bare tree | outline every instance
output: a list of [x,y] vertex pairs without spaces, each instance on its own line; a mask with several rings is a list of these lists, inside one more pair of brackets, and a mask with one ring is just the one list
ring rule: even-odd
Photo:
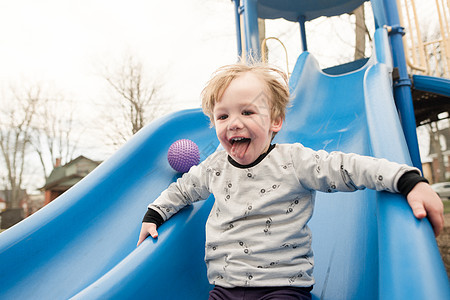
[[136,133],[155,117],[158,111],[160,102],[160,94],[163,84],[161,81],[155,80],[150,81],[145,74],[143,63],[135,56],[129,54],[115,70],[105,66],[102,76],[111,88],[115,105],[111,103],[106,104],[109,108],[114,108],[114,111],[108,110],[104,110],[103,116],[106,120],[105,136],[111,145],[119,146],[126,142],[130,137]]
[[41,97],[39,106],[36,112],[35,121],[33,127],[34,131],[31,141],[34,150],[38,156],[46,179],[55,165],[57,159],[62,165],[72,160],[75,152],[78,148],[78,143],[83,131],[76,132],[74,127],[75,123],[74,114],[74,108],[71,101],[66,100],[61,94],[53,93],[45,96]]
[[[441,43],[437,42],[441,39],[441,35],[439,27],[430,23],[423,23],[421,30],[423,32],[422,37],[423,42],[426,46],[425,48],[428,59],[427,66],[430,71],[428,75],[442,77],[446,77],[446,64],[445,55],[441,46]],[[434,178],[435,182],[440,182],[448,180],[446,177],[446,165],[443,151],[441,136],[442,138],[441,130],[444,128],[448,128],[448,125],[445,125],[439,121],[435,121],[426,125],[426,126],[432,146],[436,153],[437,167],[436,173],[438,178]],[[449,146],[445,144],[444,150],[448,150]]]
[[36,110],[40,97],[41,91],[39,87],[33,87],[28,89],[22,94],[13,89],[13,97],[12,101],[5,101],[1,110],[0,129],[0,144],[1,156],[6,169],[5,188],[11,190],[10,199],[7,199],[7,208],[20,208],[20,192],[22,188],[26,163],[26,157],[28,153],[30,144],[30,139],[32,132],[32,123],[35,116]]
[[[7,205],[8,209],[20,208],[21,191],[25,189],[30,182],[31,174],[35,179],[37,174],[43,174],[44,181],[51,171],[56,158],[60,158],[64,162],[70,161],[77,148],[77,140],[74,136],[73,126],[74,124],[73,111],[62,96],[54,96],[50,97],[44,92],[45,88],[40,83],[29,87],[11,88],[12,99],[4,99],[0,113],[0,161],[3,165],[1,178],[4,189],[12,191],[8,193]],[[35,164],[37,156],[41,166]]]
[[354,59],[356,60],[364,58],[365,54],[366,40],[365,38],[366,34],[366,29],[364,13],[364,3],[352,12],[355,16],[355,48]]

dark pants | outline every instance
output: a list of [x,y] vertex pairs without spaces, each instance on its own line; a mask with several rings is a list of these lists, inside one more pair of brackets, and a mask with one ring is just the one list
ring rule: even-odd
[[311,296],[310,292],[312,288],[288,287],[252,287],[248,288],[242,287],[228,288],[224,288],[219,286],[215,286],[210,292],[209,300],[311,300]]

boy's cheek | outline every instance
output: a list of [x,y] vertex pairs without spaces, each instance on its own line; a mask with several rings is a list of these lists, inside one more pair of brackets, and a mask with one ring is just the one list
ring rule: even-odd
[[216,134],[219,141],[221,145],[225,148],[227,146],[224,139],[223,135],[219,134],[221,133],[216,131]]
[[225,138],[226,134],[226,130],[222,127],[224,126],[217,126],[216,124],[216,134],[220,141],[223,142],[221,141]]

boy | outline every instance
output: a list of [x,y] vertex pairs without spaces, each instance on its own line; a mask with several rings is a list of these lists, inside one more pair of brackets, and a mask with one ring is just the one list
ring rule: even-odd
[[310,291],[314,282],[312,274],[313,266],[313,254],[311,248],[311,233],[307,224],[312,215],[315,192],[353,191],[366,188],[404,193],[417,218],[424,218],[428,214],[437,236],[443,227],[443,206],[441,200],[424,181],[417,169],[385,160],[338,152],[313,151],[299,144],[271,144],[273,137],[281,130],[289,100],[289,93],[286,75],[276,69],[263,65],[236,64],[220,68],[206,86],[202,95],[203,110],[210,118],[220,142],[224,149],[213,154],[170,186],[150,205],[142,225],[138,246],[148,235],[157,238],[157,227],[186,205],[206,198],[213,192],[215,201],[206,225],[206,248],[205,259],[208,271],[208,279],[215,287],[210,293],[210,299],[233,299],[244,294],[250,299],[277,297],[284,299],[311,299]]

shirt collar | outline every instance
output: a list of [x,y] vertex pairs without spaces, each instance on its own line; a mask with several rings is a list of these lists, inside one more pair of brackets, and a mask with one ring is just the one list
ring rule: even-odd
[[253,162],[251,164],[245,165],[240,164],[233,159],[229,154],[228,156],[228,161],[234,166],[238,168],[245,169],[253,167],[260,163],[271,151],[275,148],[276,144],[271,144],[266,152],[262,154]]

